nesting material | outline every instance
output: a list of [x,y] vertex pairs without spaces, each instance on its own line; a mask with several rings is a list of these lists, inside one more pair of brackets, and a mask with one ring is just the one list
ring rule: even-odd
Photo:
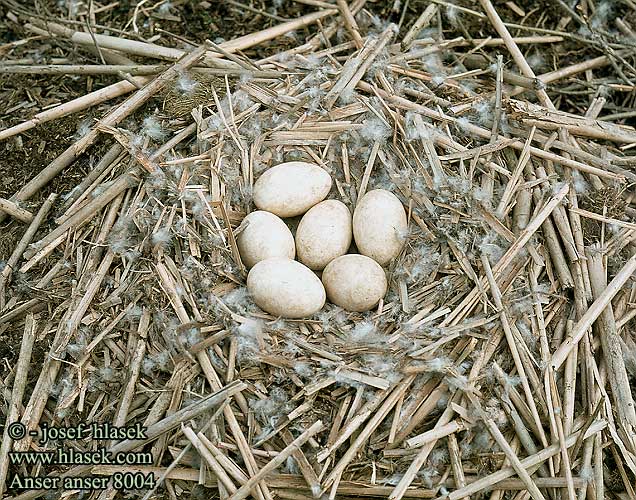
[[289,259],[294,259],[296,254],[294,238],[290,230],[283,220],[269,212],[259,210],[250,213],[244,218],[242,224],[246,226],[236,237],[238,247],[243,263],[249,268],[253,267],[259,261],[274,257],[285,257]]
[[352,220],[350,211],[345,204],[337,200],[325,200],[311,208],[302,218],[297,229],[295,237],[298,259],[309,268],[315,270],[321,270],[334,259],[345,254],[351,245],[352,237]]
[[[634,499],[636,479],[636,189],[636,54],[633,1],[552,2],[550,10],[517,1],[322,0],[182,2],[57,2],[44,2],[36,17],[18,2],[4,0],[0,28],[10,27],[7,42],[0,45],[1,111],[0,220],[0,496],[15,500],[74,496],[73,491],[3,490],[19,474],[89,478],[141,473],[157,482],[155,487],[85,492],[85,497],[186,500],[191,498],[455,500]],[[90,452],[103,445],[110,452],[147,452],[148,464],[21,466],[11,463],[12,452],[72,450]],[[74,428],[81,423],[147,427],[147,439],[100,441],[84,439],[42,443],[33,434],[44,427]],[[7,431],[15,421],[25,424],[25,438],[13,441]],[[52,144],[63,152],[44,161]],[[60,118],[78,128],[64,134]]]
[[332,180],[329,174],[318,165],[300,161],[293,161],[277,165],[264,172],[254,184],[253,199],[255,206],[261,210],[265,210],[281,217],[292,217],[301,215],[313,206],[324,199],[328,194],[331,188]]
[[322,275],[322,280],[329,300],[335,304],[349,311],[361,312],[368,311],[376,306],[386,293],[387,289],[387,280],[383,268],[374,260],[363,255],[349,254],[337,258],[329,263],[325,268]]
[[275,257],[258,262],[250,271],[247,278],[247,286],[255,303],[262,309],[275,316],[286,318],[301,318],[308,317],[319,311],[324,305],[326,297],[325,290],[319,278],[308,268],[299,262],[287,258]]
[[384,189],[375,189],[365,194],[357,203],[353,217],[353,233],[356,245],[360,253],[373,259],[381,265],[386,265],[399,254],[406,240],[408,230],[406,214],[401,202],[393,193]]

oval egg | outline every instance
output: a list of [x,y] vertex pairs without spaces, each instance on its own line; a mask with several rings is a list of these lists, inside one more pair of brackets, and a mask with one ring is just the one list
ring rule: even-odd
[[247,225],[237,236],[236,241],[243,263],[249,268],[253,267],[259,261],[274,257],[285,257],[291,259],[295,258],[295,245],[293,235],[283,220],[271,213],[264,211],[254,211],[246,216],[242,223]]
[[262,174],[254,184],[253,193],[253,199],[257,208],[273,213],[281,217],[291,217],[303,214],[326,197],[331,189],[332,181],[331,177],[326,171],[316,164],[298,161],[293,161],[280,164],[269,169]]
[[273,315],[288,318],[304,318],[318,312],[324,305],[326,298],[325,290],[320,280],[309,268],[298,262],[287,258],[275,257],[258,262],[250,271],[247,278],[247,287],[255,303],[263,310]]
[[401,202],[393,193],[382,189],[377,189],[368,192],[359,200],[354,212],[353,221],[353,233],[356,245],[360,253],[372,258],[381,265],[384,265],[397,256],[405,243],[408,228],[406,214]]
[[296,248],[298,260],[313,270],[322,270],[329,262],[346,253],[351,243],[352,235],[352,220],[350,211],[345,204],[337,200],[325,200],[312,207],[302,218],[296,232]]
[[374,308],[386,293],[388,285],[384,270],[376,261],[363,255],[355,254],[348,254],[335,259],[326,266],[322,275],[322,280],[328,297],[331,302],[349,311],[362,312]]

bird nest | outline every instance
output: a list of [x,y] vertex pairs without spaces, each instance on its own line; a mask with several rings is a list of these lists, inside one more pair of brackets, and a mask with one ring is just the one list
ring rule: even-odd
[[[2,380],[4,435],[0,456],[0,487],[16,500],[49,494],[29,476],[59,478],[54,491],[75,495],[82,478],[108,478],[105,490],[86,488],[89,498],[287,498],[466,498],[495,490],[498,498],[552,497],[633,498],[636,467],[634,392],[636,345],[631,326],[636,264],[633,198],[635,129],[600,116],[609,100],[599,92],[583,102],[557,91],[586,71],[588,87],[634,94],[633,38],[568,33],[567,23],[591,24],[597,18],[572,11],[562,27],[523,34],[523,26],[502,20],[524,11],[517,3],[501,8],[481,0],[481,9],[432,2],[414,14],[406,6],[399,27],[375,17],[363,1],[311,1],[311,13],[229,41],[177,48],[31,18],[31,35],[97,49],[104,65],[46,65],[36,71],[119,75],[121,80],[0,132],[5,140],[39,124],[126,95],[76,136],[71,146],[7,199],[0,199],[0,219],[12,218],[2,231],[21,233],[5,258],[0,283],[0,335],[15,342],[3,361],[8,370]],[[245,216],[254,210],[252,188],[262,172],[285,161],[306,161],[323,167],[334,181],[329,195],[353,211],[362,194],[380,188],[396,194],[406,211],[409,229],[401,253],[385,267],[389,291],[372,311],[356,314],[329,303],[314,316],[298,319],[277,318],[256,307],[249,293],[235,234]],[[591,55],[535,75],[527,47],[588,43],[606,55]],[[126,457],[126,464],[78,463],[19,465],[16,452],[37,452],[37,457],[59,449],[85,453],[103,450]],[[27,201],[99,143],[107,145],[73,188],[29,206]],[[81,424],[142,430],[141,436],[100,439],[93,432],[76,439],[41,439],[46,428],[75,429]],[[256,59],[249,50],[294,32],[298,44]],[[466,29],[493,31],[482,38]],[[446,27],[464,34],[445,38]]]

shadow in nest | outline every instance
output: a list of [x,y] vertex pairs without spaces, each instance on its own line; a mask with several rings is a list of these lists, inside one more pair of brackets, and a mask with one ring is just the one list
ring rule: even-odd
[[[621,220],[625,214],[626,202],[620,191],[612,187],[606,187],[593,191],[582,199],[581,208],[590,212],[602,215],[608,218]],[[603,222],[585,217],[582,217],[581,221],[583,232],[584,240],[586,244],[591,244],[595,242],[600,241],[603,230]],[[607,227],[604,232],[607,236]]]

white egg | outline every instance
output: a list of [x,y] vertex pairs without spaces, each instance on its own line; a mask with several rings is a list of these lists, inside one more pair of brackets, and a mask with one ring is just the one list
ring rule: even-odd
[[350,211],[345,204],[337,200],[325,200],[312,207],[302,218],[296,232],[296,246],[298,259],[312,270],[321,270],[334,259],[346,253],[351,243],[352,235],[352,220]]
[[294,259],[295,255],[295,245],[293,235],[283,220],[271,213],[264,211],[254,211],[245,217],[242,223],[247,225],[237,236],[236,240],[243,263],[249,268],[253,267],[257,262],[273,257],[283,257]]
[[253,199],[257,208],[273,213],[281,217],[291,217],[303,214],[326,197],[331,189],[332,180],[329,174],[319,166],[311,163],[295,161],[280,164],[269,169],[262,174],[254,184],[253,193]]
[[247,287],[255,303],[263,310],[275,316],[280,316],[286,318],[302,318],[310,316],[319,311],[324,305],[326,298],[325,290],[320,280],[309,268],[298,262],[287,258],[275,257],[258,262],[250,271],[247,278]]
[[322,279],[329,301],[349,311],[363,312],[374,308],[387,292],[387,280],[383,268],[374,260],[363,255],[355,254],[348,254],[335,259],[326,266],[322,275]]
[[404,208],[398,198],[389,191],[379,189],[368,192],[359,200],[353,215],[353,233],[356,245],[360,253],[372,258],[380,264],[384,265],[397,256],[405,243],[407,231],[407,218]]

